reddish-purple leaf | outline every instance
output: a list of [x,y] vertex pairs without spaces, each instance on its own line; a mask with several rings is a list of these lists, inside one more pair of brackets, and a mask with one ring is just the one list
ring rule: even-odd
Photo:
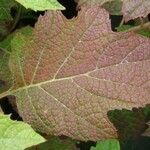
[[[123,15],[126,22],[133,19],[140,17],[146,17],[150,12],[150,0],[143,0],[145,1],[141,0],[75,0],[78,4],[79,7],[83,5],[93,6],[96,5],[100,5],[104,7],[105,9],[106,7],[108,11],[113,14],[117,13],[117,14],[121,14],[121,13],[122,12]],[[120,13],[118,12],[118,9],[119,11],[122,6],[122,10]],[[105,4],[108,3],[105,7],[104,3]],[[112,6],[114,3],[115,7]],[[113,2],[111,3],[108,2]]]
[[85,5],[86,4],[91,5],[98,4],[103,5],[105,3],[110,2],[115,0],[75,0],[75,1],[78,5],[79,6]]
[[31,124],[36,129],[47,134],[60,135],[64,135],[81,140],[98,140],[117,137],[117,130],[109,120],[106,113],[110,110],[126,108],[127,109],[131,109],[134,107],[141,107],[150,102],[150,39],[143,37],[131,32],[127,33],[118,33],[112,32],[108,13],[102,8],[96,6],[82,8],[77,17],[70,20],[67,20],[59,11],[55,12],[49,11],[43,16],[40,17],[33,32],[34,38],[28,42],[27,42],[21,52],[15,51],[18,54],[12,56],[10,64],[14,74],[15,80],[14,88],[10,93],[16,96],[19,112],[23,118],[23,120]]
[[123,5],[122,10],[125,20],[126,21],[130,21],[128,20],[134,19],[140,17],[146,17],[150,12],[150,0],[143,0],[145,1],[141,0],[123,0]]

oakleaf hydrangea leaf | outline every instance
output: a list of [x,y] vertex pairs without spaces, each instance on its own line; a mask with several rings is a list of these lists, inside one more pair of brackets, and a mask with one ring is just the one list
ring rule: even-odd
[[[22,41],[24,44],[25,38],[27,39],[25,40],[29,39],[29,35],[30,37],[32,33],[32,28],[30,27],[26,27],[24,28],[23,28],[9,35],[6,39],[1,42],[0,43],[0,92],[7,90],[11,87],[12,83],[12,78],[11,73],[9,67],[9,59],[12,48],[11,45],[12,40],[15,36],[16,34],[18,35],[19,33],[20,37],[20,38],[16,39],[18,40],[13,43],[14,45],[15,43],[15,48],[17,48],[18,42],[20,47],[21,45],[20,41]],[[23,38],[24,40],[22,40]]]
[[92,147],[91,150],[120,150],[120,145],[118,140],[114,139],[108,139],[110,140],[106,140],[98,142],[97,141],[96,147]]
[[107,2],[103,4],[103,9],[104,7],[107,11],[108,9],[108,12],[112,15],[122,15],[122,11],[121,13],[122,7],[122,1],[120,0],[115,0],[113,1]]
[[145,1],[141,0],[122,0],[123,2],[122,13],[123,11],[125,21],[130,21],[128,20],[134,19],[140,17],[146,17],[150,12],[150,0],[143,0]]
[[115,0],[75,0],[76,3],[78,3],[78,6],[81,6],[86,4],[91,5],[99,4],[102,5],[108,2],[111,2]]
[[14,121],[9,118],[9,116],[0,114],[0,149],[3,150],[24,150],[24,149],[33,145],[36,145],[45,141],[45,139],[38,134],[27,124],[20,121]]
[[121,13],[122,7],[122,1],[120,0],[75,0],[75,1],[78,5],[79,8],[83,6],[90,6],[99,5],[104,7],[102,8],[105,8],[110,14],[115,15],[122,15],[122,11]]
[[53,10],[64,10],[65,8],[60,4],[59,4],[57,0],[15,0],[24,6],[25,8],[29,8],[35,11],[40,10],[38,11],[50,10],[48,9]]
[[[143,0],[145,1],[141,0],[75,0],[78,4],[78,6],[87,5],[100,5],[107,9],[110,13],[115,15],[117,12],[117,14],[121,14],[122,13],[124,17],[124,19],[126,22],[133,19],[140,17],[146,17],[150,12],[150,0]],[[107,2],[107,6],[106,4]]]
[[16,34],[14,33],[12,34],[11,34],[1,42],[0,43],[0,92],[2,92],[8,90],[12,85],[12,78],[8,63],[9,61],[9,59],[11,51],[11,40],[12,40],[14,35]]
[[37,130],[44,133],[56,135],[64,135],[81,140],[98,140],[118,137],[117,130],[107,117],[107,112],[116,109],[131,109],[134,107],[141,107],[150,102],[150,94],[149,89],[150,85],[149,81],[150,77],[149,70],[150,72],[150,39],[131,32],[125,33],[117,33],[112,31],[108,12],[104,9],[97,6],[92,7],[84,7],[76,18],[68,20],[58,11],[48,11],[45,15],[40,17],[33,32],[33,38],[25,41],[23,48],[15,48],[16,44],[13,45],[13,52],[9,63],[14,77],[14,84],[13,88],[5,93],[0,94],[0,98],[8,95],[12,95],[16,96],[19,113],[23,118],[23,120],[29,123]]

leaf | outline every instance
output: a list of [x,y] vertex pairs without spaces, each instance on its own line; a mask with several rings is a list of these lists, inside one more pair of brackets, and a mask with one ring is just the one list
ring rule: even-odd
[[[9,37],[7,38],[2,42],[0,44],[0,92],[4,91],[10,89],[8,88],[12,85],[11,83],[12,79],[11,81],[11,73],[9,69],[8,64],[10,53],[10,42],[12,38],[12,34],[11,36],[7,36]],[[7,49],[9,50],[5,50],[5,48]]]
[[62,14],[61,12],[48,11],[45,15],[40,17],[33,32],[34,37],[28,40],[24,39],[24,48],[18,48],[20,43],[15,49],[16,44],[13,44],[13,56],[11,54],[10,65],[14,78],[14,84],[13,89],[4,93],[0,94],[0,98],[9,95],[14,95],[16,96],[19,113],[23,118],[23,120],[29,123],[37,130],[47,134],[60,135],[64,135],[81,140],[98,140],[118,137],[117,130],[107,117],[107,112],[116,109],[127,109],[131,110],[134,107],[141,107],[150,102],[149,81],[150,77],[149,73],[150,69],[150,46],[149,48],[150,39],[131,32],[127,33],[117,33],[112,31],[108,13],[103,9],[98,6],[88,7],[82,9],[77,17],[71,20],[67,20]]
[[8,64],[9,55],[10,55],[9,51],[5,51],[4,49],[0,48],[0,92],[2,92],[8,90],[11,85],[11,80],[12,82],[11,77],[11,73],[9,69]]
[[15,34],[10,34],[8,37],[1,42],[0,43],[0,84],[1,82],[0,87],[0,92],[2,92],[8,90],[12,85],[12,78],[10,70],[8,65],[10,53],[11,53],[11,41],[14,35]]
[[30,27],[26,27],[19,30],[18,30],[12,34],[9,35],[6,39],[1,42],[0,43],[0,92],[8,90],[12,85],[12,78],[11,73],[9,68],[9,64],[8,64],[11,51],[12,47],[11,46],[11,42],[13,38],[14,38],[16,34],[20,34],[21,35],[19,39],[17,39],[16,43],[13,44],[15,44],[15,48],[17,48],[17,44],[21,45],[20,41],[25,40],[25,38],[28,39],[32,32],[32,28]]
[[87,5],[93,5],[98,4],[102,5],[108,2],[111,2],[115,0],[75,0],[76,4],[77,2],[79,7],[86,4]]
[[12,20],[12,17],[10,13],[11,8],[16,5],[16,4],[14,0],[0,0],[0,20]]
[[145,1],[141,0],[135,0],[137,1],[131,0],[122,0],[123,2],[122,13],[123,11],[124,17],[124,18],[126,22],[132,19],[134,19],[140,17],[146,17],[150,12],[150,0],[143,0]]
[[115,1],[111,1],[103,4],[103,8],[104,8],[112,15],[122,15],[122,11],[121,13],[122,7],[122,1],[120,0],[113,0]]
[[147,115],[144,114],[144,112],[145,108],[133,108],[133,110],[132,111],[123,109],[124,110],[112,110],[108,112],[108,116],[110,120],[114,125],[117,129],[117,134],[118,132],[119,139],[123,140],[130,139],[134,139],[139,138],[144,131],[145,131],[146,127],[146,119]]
[[10,31],[10,29],[12,25],[12,21],[7,21],[9,22],[5,21],[0,21],[0,42],[4,40],[9,33]]
[[29,8],[35,11],[39,11],[50,10],[48,9],[53,10],[64,10],[65,8],[60,4],[59,4],[57,0],[27,0],[29,1],[25,0],[15,0],[24,6],[25,8]]
[[99,5],[106,9],[111,15],[122,15],[122,11],[121,13],[122,7],[122,1],[120,0],[75,0],[75,3],[76,1],[78,7],[80,8],[82,6],[90,6]]
[[[142,29],[141,29],[138,31],[135,32],[137,33],[144,36],[149,37],[150,37],[150,29],[144,28]],[[135,26],[127,25],[123,25],[121,26],[116,28],[118,32],[119,31],[125,31],[132,28],[133,27]]]
[[57,137],[52,137],[48,139],[49,140],[44,143],[37,145],[37,146],[26,149],[27,150],[35,150],[33,149],[38,150],[77,150],[75,143],[76,142],[70,139],[61,139]]
[[[110,13],[111,14],[116,14],[114,13],[120,14],[122,13],[124,17],[124,19],[126,22],[133,19],[140,17],[146,17],[150,12],[150,1],[148,0],[143,0],[145,1],[141,0],[74,0],[78,3],[78,7],[82,6],[83,5],[100,5],[107,9]],[[109,4],[107,5],[106,3],[110,3],[110,6]],[[121,9],[122,7],[122,11]],[[112,4],[114,5],[111,5]]]
[[97,142],[96,147],[92,147],[91,150],[120,150],[120,145],[118,140],[114,139],[110,139],[108,140]]
[[8,117],[10,116],[0,114],[0,144],[1,150],[24,150],[24,149],[33,145],[36,145],[45,141],[45,139],[38,134],[27,124],[20,121],[13,121]]
[[84,5],[92,6],[97,5],[103,6],[103,8],[105,8],[110,14],[115,15],[121,15],[122,13],[121,14],[122,6],[122,1],[120,0],[75,0],[75,1],[78,5],[78,7],[80,7]]
[[14,0],[0,0],[0,41],[2,41],[9,33],[10,29],[12,25],[13,19],[11,15],[11,10],[12,8],[16,8],[17,4]]
[[136,138],[138,139],[128,140],[121,142],[121,144],[120,144],[122,149],[125,150],[149,150],[150,146],[150,141],[149,143],[150,139],[149,137],[141,137],[143,136]]

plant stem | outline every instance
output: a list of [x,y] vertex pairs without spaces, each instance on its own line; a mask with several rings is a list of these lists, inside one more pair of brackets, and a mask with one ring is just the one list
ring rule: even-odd
[[147,23],[136,26],[125,31],[124,32],[134,31],[138,31],[145,28],[150,28],[150,22],[147,22]]

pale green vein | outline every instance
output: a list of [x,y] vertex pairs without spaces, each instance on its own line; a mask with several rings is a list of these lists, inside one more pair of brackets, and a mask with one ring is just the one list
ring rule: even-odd
[[81,37],[80,37],[75,45],[75,47],[74,45],[71,51],[67,57],[65,58],[63,62],[58,69],[53,78],[54,80],[56,78],[59,72],[67,62],[71,56],[75,51],[76,49],[75,48],[77,47],[78,43],[82,42],[82,38],[83,38],[85,33],[88,31],[95,21],[97,17],[97,16],[99,13],[98,11],[96,15],[94,16],[96,17],[92,17],[94,18],[91,24],[87,27],[85,29],[81,35]]
[[39,58],[35,68],[35,70],[32,77],[31,81],[31,85],[32,84],[35,78],[37,72],[42,59],[42,57],[45,49],[44,46],[42,50],[41,50]]
[[[55,79],[47,80],[39,83],[27,85],[22,87],[20,87],[17,89],[12,89],[5,92],[1,94],[0,95],[0,99],[9,95],[12,95],[16,93],[17,92],[30,88],[39,86],[50,83],[55,82],[66,80],[71,80],[76,77],[82,77],[83,75],[88,77],[90,73],[103,69],[101,68],[97,69],[91,70],[85,73],[76,75],[63,78]],[[147,61],[150,62],[150,60],[145,60],[143,61],[137,61],[139,62],[143,62]],[[134,63],[138,63],[136,62],[130,62],[128,63],[125,64]],[[118,66],[118,64],[116,64],[114,65],[113,66]],[[111,66],[106,66],[108,67],[104,67],[104,68],[111,67]],[[102,80],[108,82],[107,80],[101,79]],[[125,65],[123,64],[119,64],[120,65]]]

